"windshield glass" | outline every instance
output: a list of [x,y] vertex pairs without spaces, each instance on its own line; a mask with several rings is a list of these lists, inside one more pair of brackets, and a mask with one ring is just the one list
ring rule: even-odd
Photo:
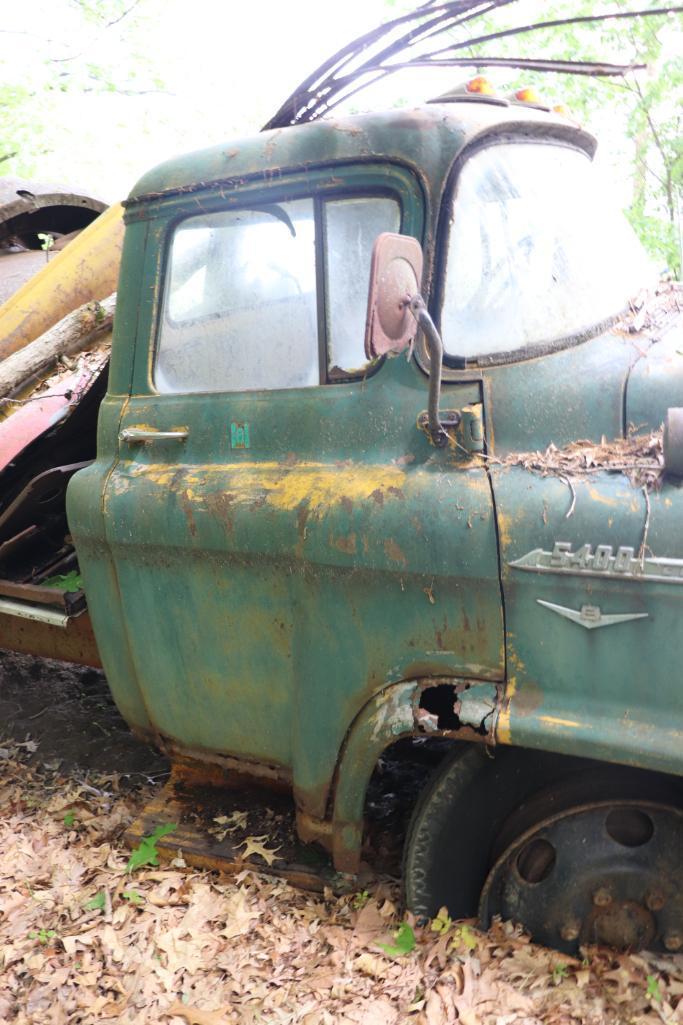
[[517,354],[583,333],[623,310],[632,294],[654,281],[653,271],[631,228],[601,187],[589,159],[583,152],[563,145],[522,141],[493,145],[474,154],[462,168],[453,200],[447,249],[446,277],[441,322],[445,351],[471,358]]

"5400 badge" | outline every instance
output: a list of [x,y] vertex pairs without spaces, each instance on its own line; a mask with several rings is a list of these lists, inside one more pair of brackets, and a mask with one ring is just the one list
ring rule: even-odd
[[555,542],[551,552],[538,548],[508,564],[513,568],[531,572],[641,580],[678,584],[683,584],[683,559],[637,556],[633,547],[621,546],[615,551],[612,545],[600,544],[594,547],[586,543],[573,552],[571,543]]

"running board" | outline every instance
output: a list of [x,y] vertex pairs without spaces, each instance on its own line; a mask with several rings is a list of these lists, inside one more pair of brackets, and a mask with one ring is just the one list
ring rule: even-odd
[[65,629],[72,617],[66,612],[51,608],[14,600],[8,598],[0,597],[0,614],[17,617]]
[[191,866],[232,873],[249,870],[283,878],[299,888],[320,892],[329,887],[336,894],[355,892],[358,881],[335,872],[328,854],[315,846],[303,844],[296,835],[294,805],[291,795],[265,789],[251,784],[224,786],[203,782],[201,770],[174,762],[169,781],[152,798],[126,832],[125,841],[135,849],[159,827],[170,826],[172,830],[155,841],[154,846],[165,862],[180,859]]

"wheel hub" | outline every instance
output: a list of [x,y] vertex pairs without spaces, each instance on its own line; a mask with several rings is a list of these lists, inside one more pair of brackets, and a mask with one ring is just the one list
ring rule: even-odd
[[545,818],[507,845],[495,862],[485,882],[480,903],[480,918],[485,926],[496,916],[520,922],[537,941],[573,954],[583,944],[604,944],[624,950],[650,949],[674,951],[683,946],[683,811],[655,802],[621,800],[579,805]]

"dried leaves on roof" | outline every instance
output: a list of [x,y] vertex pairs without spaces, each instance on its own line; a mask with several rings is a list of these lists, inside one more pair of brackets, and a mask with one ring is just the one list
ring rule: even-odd
[[0,744],[0,1022],[21,1025],[88,1025],[95,1023],[194,1025],[455,1025],[606,1025],[636,1021],[642,1025],[683,1021],[683,956],[618,955],[591,949],[581,961],[534,946],[512,926],[498,924],[486,935],[469,923],[451,923],[445,914],[421,929],[410,918],[402,933],[416,942],[400,942],[395,935],[402,920],[395,891],[385,885],[352,897],[312,896],[275,880],[245,872],[234,878],[189,870],[181,862],[126,874],[128,854],[119,839],[140,801],[120,789],[118,777],[90,775],[87,782],[72,774],[37,769],[26,763],[36,744]]
[[662,281],[654,290],[644,290],[631,301],[629,310],[611,328],[611,332],[630,337],[644,333],[652,340],[658,340],[674,322],[683,311],[683,287],[680,283]]

